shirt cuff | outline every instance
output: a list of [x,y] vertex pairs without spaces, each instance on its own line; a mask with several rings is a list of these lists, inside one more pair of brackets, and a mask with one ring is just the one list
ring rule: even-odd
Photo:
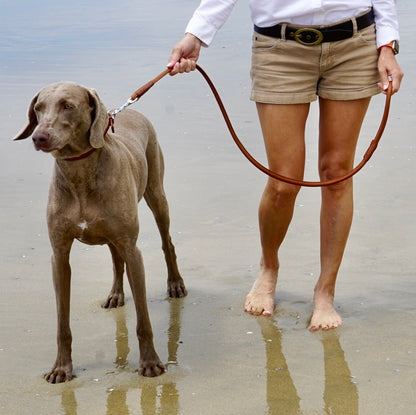
[[395,29],[388,27],[384,27],[386,28],[377,28],[377,48],[379,48],[382,46],[389,44],[391,41],[396,40],[400,40],[399,33]]
[[202,41],[202,46],[208,47],[214,38],[218,30],[216,27],[208,22],[202,17],[196,13],[195,13],[192,18],[189,22],[186,28],[185,32],[192,34]]

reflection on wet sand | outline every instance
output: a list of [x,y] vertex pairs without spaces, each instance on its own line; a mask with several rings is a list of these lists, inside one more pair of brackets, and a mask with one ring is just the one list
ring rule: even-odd
[[128,387],[119,387],[115,388],[110,388],[108,391],[107,406],[107,410],[106,415],[129,415],[129,410],[127,404],[127,393]]
[[[141,391],[141,408],[143,414],[168,413],[174,415],[179,414],[179,393],[174,382],[168,382],[157,386],[149,384],[144,385]],[[167,367],[178,364],[177,359],[177,353],[179,345],[181,322],[181,315],[183,307],[183,301],[180,299],[169,299],[170,305],[170,317],[168,333],[168,360]]]
[[[297,415],[302,413],[300,406],[300,399],[290,373],[282,348],[281,332],[273,319],[260,317],[256,320],[260,326],[266,349],[267,367],[267,398],[268,414],[273,415]],[[325,388],[323,397],[325,406],[323,413],[337,415],[349,414],[354,415],[358,414],[358,393],[356,385],[352,382],[351,373],[344,356],[344,352],[341,346],[337,331],[322,333],[322,342],[324,354],[325,378]]]
[[[116,335],[115,339],[116,347],[116,357],[114,364],[116,369],[124,369],[127,365],[127,358],[130,351],[128,344],[128,329],[126,323],[126,313],[124,308],[120,308],[109,312],[113,312],[113,316],[116,321]],[[107,389],[108,396],[107,399],[107,415],[129,415],[129,410],[127,404],[127,395],[128,387],[119,385]]]
[[76,415],[77,413],[77,403],[74,390],[72,389],[67,389],[65,388],[62,393],[62,399],[61,397],[62,406],[64,410],[64,415]]
[[[169,382],[158,384],[148,381],[140,388],[141,392],[139,400],[142,414],[167,413],[174,415],[179,414],[179,394],[175,382],[170,380]],[[167,367],[178,364],[177,357],[178,348],[180,343],[181,317],[183,306],[183,299],[177,299],[173,300],[169,299],[170,307],[170,318],[168,332],[168,360]],[[124,370],[128,365],[127,358],[130,351],[128,343],[128,331],[126,323],[126,311],[122,308],[110,311],[116,322],[116,335],[115,339],[116,347],[116,358],[114,362],[115,368],[120,371]],[[122,385],[118,384],[111,387],[107,388],[107,415],[128,415],[130,412],[127,403],[127,392],[131,389],[137,389],[130,384]],[[72,387],[64,387],[61,400],[63,409],[65,415],[77,415],[77,404],[75,392]]]
[[325,389],[324,393],[325,413],[337,415],[346,414],[354,415],[358,414],[358,392],[356,384],[352,382],[351,372],[345,360],[344,352],[341,346],[337,332],[334,331],[324,334],[321,340],[324,351],[325,373]]
[[282,348],[281,334],[279,330],[275,325],[273,319],[260,317],[257,320],[260,326],[266,349],[267,367],[267,396],[268,414],[273,415],[277,414],[294,415],[299,414],[300,406],[300,399],[290,374]]
[[117,354],[114,362],[116,369],[124,369],[127,365],[127,357],[130,351],[128,344],[128,331],[126,323],[126,313],[124,308],[120,308],[117,310],[118,314],[115,318],[116,322],[116,336],[115,341]]

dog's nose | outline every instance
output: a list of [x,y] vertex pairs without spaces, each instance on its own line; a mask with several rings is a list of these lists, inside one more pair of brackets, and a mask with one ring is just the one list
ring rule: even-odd
[[34,144],[37,149],[42,149],[40,148],[48,147],[50,137],[48,131],[44,130],[38,130],[33,134],[32,139]]

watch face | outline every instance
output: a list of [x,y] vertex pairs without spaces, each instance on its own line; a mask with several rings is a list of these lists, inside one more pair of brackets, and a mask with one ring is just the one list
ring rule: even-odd
[[395,54],[398,54],[399,52],[399,42],[396,40],[394,40],[392,44],[392,47]]

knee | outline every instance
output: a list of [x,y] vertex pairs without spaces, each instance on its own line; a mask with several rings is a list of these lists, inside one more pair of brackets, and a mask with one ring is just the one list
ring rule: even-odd
[[[319,165],[319,173],[321,181],[327,181],[337,179],[343,177],[351,171],[352,167],[353,166],[347,165],[345,163],[334,161],[321,161]],[[333,192],[342,193],[350,187],[352,183],[352,179],[350,178],[336,184],[327,187],[325,188]]]
[[283,203],[294,203],[295,200],[300,189],[300,186],[289,184],[275,180],[270,179],[267,184],[265,189],[264,196],[267,197],[272,204],[277,206]]

